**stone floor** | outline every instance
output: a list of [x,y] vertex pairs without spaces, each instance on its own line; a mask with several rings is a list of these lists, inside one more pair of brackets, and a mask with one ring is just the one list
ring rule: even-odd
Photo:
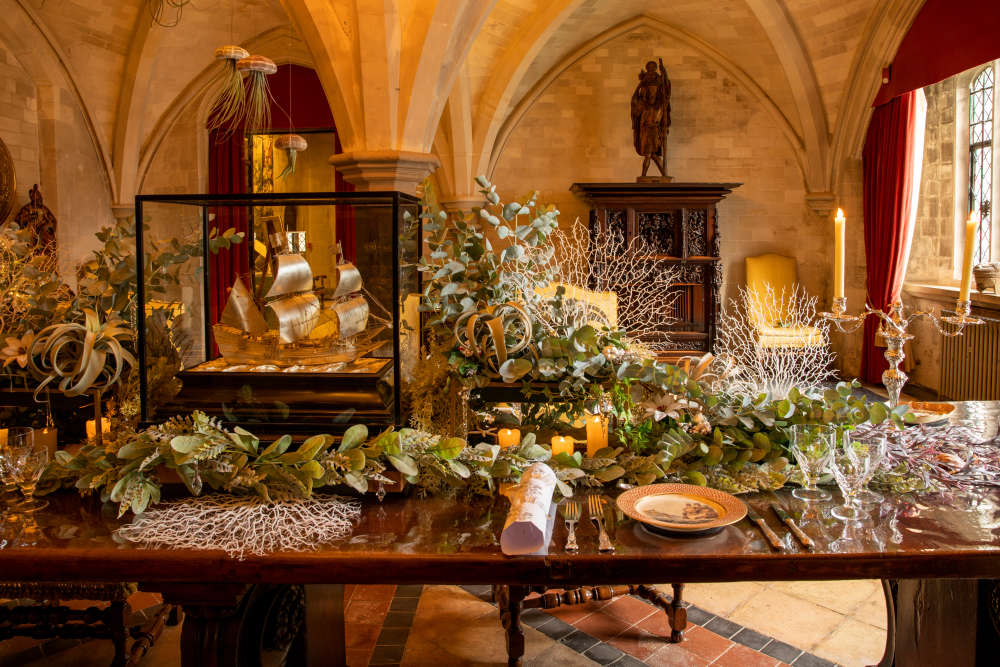
[[[526,665],[645,665],[769,667],[790,664],[797,667],[850,666],[877,663],[885,643],[885,612],[880,583],[873,581],[692,584],[686,587],[690,627],[682,644],[667,644],[668,627],[665,614],[641,599],[630,597],[544,612],[536,610],[525,613]],[[351,667],[370,665],[505,665],[505,644],[496,609],[490,602],[488,586],[349,586],[346,591],[347,657]],[[112,654],[108,642],[35,641],[17,638],[0,644],[0,667],[19,665],[66,667],[108,665]],[[179,628],[168,628],[142,664],[151,667],[179,665]],[[132,601],[134,608],[150,608],[159,602],[155,596],[139,593]]]

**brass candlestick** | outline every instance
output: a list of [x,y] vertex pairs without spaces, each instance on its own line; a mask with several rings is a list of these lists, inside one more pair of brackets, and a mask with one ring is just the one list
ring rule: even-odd
[[831,312],[823,312],[820,316],[833,323],[841,333],[849,333],[858,329],[869,315],[875,315],[882,320],[882,335],[886,342],[885,358],[889,363],[889,367],[882,375],[882,380],[888,393],[891,408],[898,406],[900,393],[908,378],[907,374],[899,368],[905,357],[903,345],[915,337],[906,331],[912,322],[922,317],[929,318],[942,335],[951,337],[962,335],[965,326],[983,324],[982,320],[971,316],[971,300],[956,300],[955,315],[946,316],[928,311],[911,310],[907,316],[905,305],[899,300],[891,305],[888,313],[871,307],[866,302],[864,312],[856,315],[847,314],[847,297],[835,297],[832,302]]

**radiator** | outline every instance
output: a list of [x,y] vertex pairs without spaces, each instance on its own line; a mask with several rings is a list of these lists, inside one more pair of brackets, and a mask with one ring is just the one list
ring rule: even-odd
[[953,400],[1000,400],[1000,320],[979,317],[985,321],[983,325],[967,326],[959,337],[943,337],[943,344],[941,364],[941,384],[940,393],[942,398]]

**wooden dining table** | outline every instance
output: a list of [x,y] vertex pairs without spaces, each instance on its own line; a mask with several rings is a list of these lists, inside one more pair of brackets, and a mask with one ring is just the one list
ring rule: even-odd
[[[488,584],[505,587],[499,610],[507,628],[512,664],[518,664],[524,646],[517,614],[532,587],[592,587],[630,584],[797,580],[883,579],[896,581],[895,664],[934,664],[937,655],[951,667],[974,663],[998,644],[1000,580],[1000,487],[978,486],[932,493],[886,495],[883,502],[867,507],[864,521],[848,524],[831,516],[830,510],[842,501],[836,491],[831,502],[803,503],[786,490],[742,496],[780,538],[780,550],[769,544],[757,526],[745,520],[705,537],[666,537],[651,533],[616,510],[612,498],[605,513],[615,553],[599,553],[595,529],[584,519],[578,528],[579,553],[566,553],[566,528],[557,520],[547,555],[507,557],[500,552],[499,538],[509,505],[503,496],[462,498],[422,497],[414,493],[364,498],[360,521],[348,538],[307,551],[235,557],[219,551],[142,548],[117,538],[117,508],[64,491],[50,496],[50,505],[27,521],[6,521],[0,539],[0,579],[15,582],[135,582],[185,610],[181,644],[183,665],[252,665],[265,627],[294,639],[292,663],[335,664],[343,659],[343,584]],[[1000,404],[966,404],[953,419],[974,418],[995,432]],[[770,509],[771,502],[781,505],[817,544],[806,550]]]

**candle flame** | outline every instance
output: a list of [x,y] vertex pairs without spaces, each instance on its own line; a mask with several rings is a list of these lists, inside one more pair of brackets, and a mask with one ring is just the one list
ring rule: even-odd
[[843,221],[845,218],[843,210],[840,208],[838,208],[836,214],[836,220],[841,221]]

